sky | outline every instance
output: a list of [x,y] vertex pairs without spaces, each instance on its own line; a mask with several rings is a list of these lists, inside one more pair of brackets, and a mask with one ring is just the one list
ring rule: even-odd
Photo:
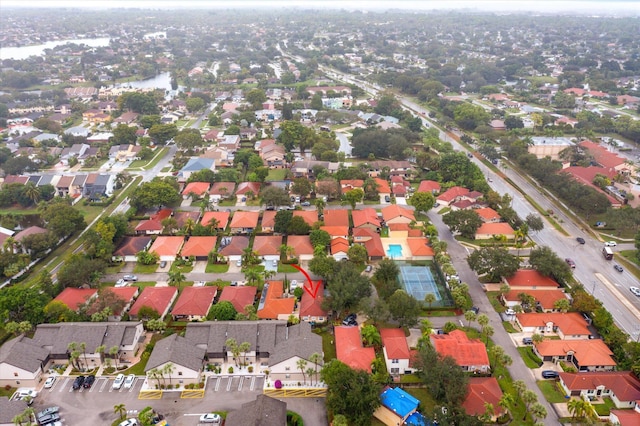
[[427,10],[468,9],[485,10],[497,12],[504,11],[536,11],[544,13],[561,12],[574,12],[596,14],[614,14],[619,13],[640,16],[640,0],[511,0],[398,0],[394,1],[384,0],[223,0],[2,0],[2,7],[33,7],[37,8],[60,7],[83,8],[128,8],[155,9],[222,8],[226,9],[241,8],[288,8],[293,7],[306,9],[321,8],[370,10],[404,9]]

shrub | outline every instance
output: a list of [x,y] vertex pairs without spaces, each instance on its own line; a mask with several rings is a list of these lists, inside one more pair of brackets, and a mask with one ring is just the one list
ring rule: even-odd
[[248,368],[248,372],[251,373],[253,372],[253,366],[250,365]]
[[232,366],[231,365],[228,369],[228,373],[231,374],[235,371],[234,370]]
[[199,389],[203,389],[205,385],[205,383],[204,382],[200,382],[199,384],[198,382],[198,387]]

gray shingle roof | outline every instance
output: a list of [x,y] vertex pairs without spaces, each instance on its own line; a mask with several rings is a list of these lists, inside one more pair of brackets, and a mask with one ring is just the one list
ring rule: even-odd
[[21,336],[4,343],[0,348],[0,363],[6,363],[13,366],[31,372],[36,372],[47,358],[49,354],[47,350],[36,345],[29,339],[23,336]]
[[300,324],[292,326],[288,328],[288,339],[277,343],[269,359],[269,367],[295,356],[308,360],[313,353],[323,354],[321,336],[312,333],[310,324],[306,322],[301,322]]
[[26,401],[20,400],[14,401],[10,401],[8,397],[0,397],[0,424],[14,424],[13,419],[16,415],[21,414],[27,407]]
[[261,394],[257,396],[256,400],[243,404],[241,409],[228,413],[225,423],[228,426],[282,426],[286,424],[286,414],[287,406],[285,402]]
[[195,371],[200,371],[202,367],[205,355],[205,350],[196,346],[184,338],[174,334],[156,343],[147,363],[145,372],[169,362],[180,365]]

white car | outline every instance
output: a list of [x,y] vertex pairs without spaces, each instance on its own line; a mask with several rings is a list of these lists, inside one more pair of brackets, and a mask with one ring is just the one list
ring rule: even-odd
[[603,244],[607,247],[616,247],[617,245],[618,244],[614,241],[608,241]]
[[220,415],[213,413],[209,413],[201,415],[200,419],[200,423],[207,423],[220,424],[221,420],[221,419]]
[[629,288],[631,289],[630,290],[635,296],[640,297],[640,288],[633,286]]
[[290,289],[293,290],[297,288],[298,287],[298,283],[297,280],[291,280],[290,283]]
[[512,316],[516,314],[515,310],[511,309],[507,309],[505,312],[506,315]]
[[135,374],[131,374],[127,376],[124,382],[124,387],[125,389],[129,389],[132,387],[136,377]]
[[123,287],[127,286],[127,282],[123,279],[119,279],[116,283],[115,286],[116,288]]
[[56,377],[54,376],[50,376],[45,382],[44,384],[44,388],[47,389],[52,388],[56,380]]
[[242,260],[238,260],[236,263],[236,265],[237,267],[241,267],[242,265]]
[[116,377],[114,382],[112,386],[112,389],[120,389],[122,386],[124,382],[125,378],[124,374],[118,374]]
[[138,426],[138,422],[137,419],[133,418],[131,418],[119,423],[119,425],[117,426]]

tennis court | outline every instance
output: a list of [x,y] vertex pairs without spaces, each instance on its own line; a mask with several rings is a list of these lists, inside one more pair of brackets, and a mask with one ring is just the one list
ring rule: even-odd
[[431,271],[429,267],[423,266],[400,265],[400,280],[405,290],[419,301],[424,301],[426,294],[430,293],[434,295],[436,303],[441,302],[443,298],[439,290]]

